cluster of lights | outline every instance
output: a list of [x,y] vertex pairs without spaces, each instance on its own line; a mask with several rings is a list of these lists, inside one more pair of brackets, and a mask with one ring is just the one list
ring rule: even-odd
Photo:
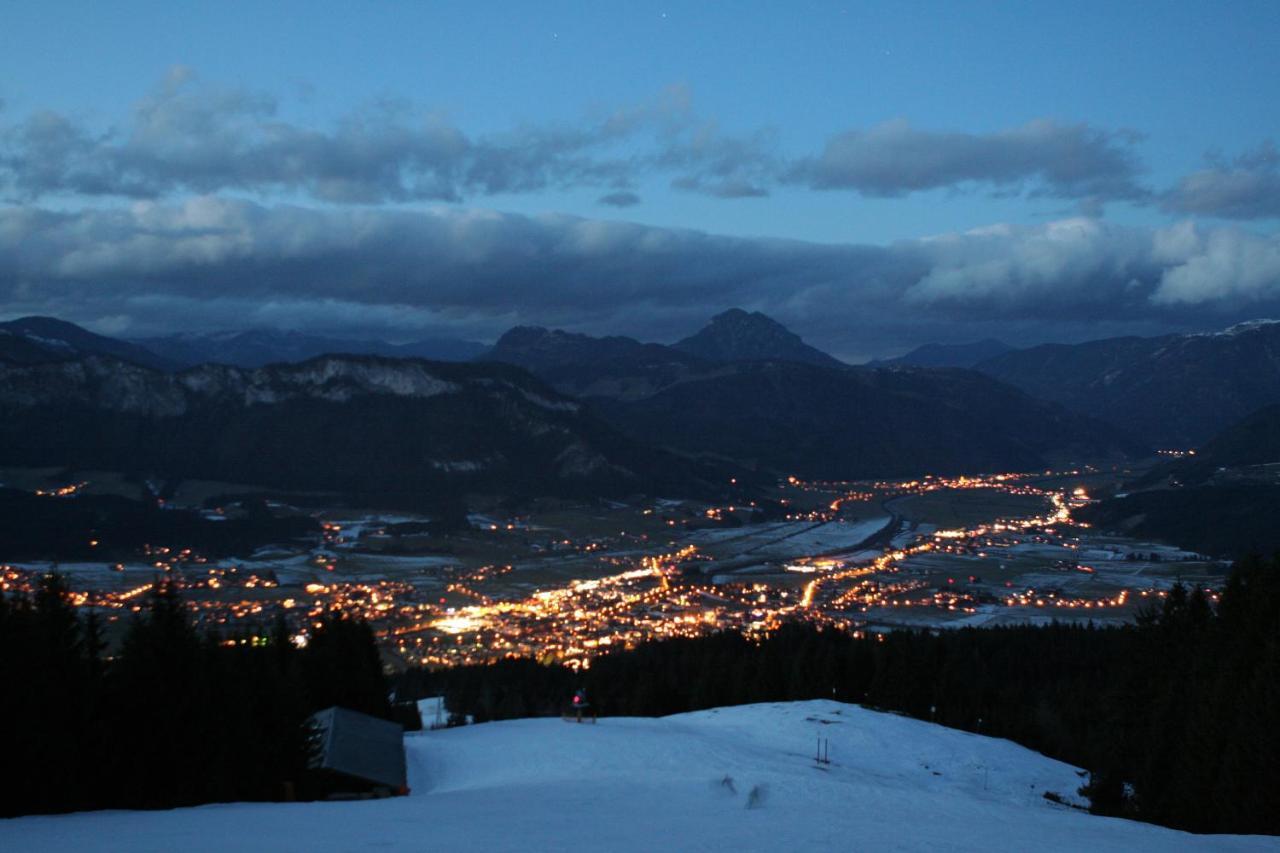
[[37,489],[34,493],[39,496],[56,497],[68,497],[76,495],[90,484],[86,481],[46,490],[42,489]]
[[[446,666],[525,656],[585,668],[593,657],[655,638],[694,636],[727,629],[758,637],[793,619],[855,630],[865,625],[867,611],[877,608],[917,608],[971,614],[981,605],[1033,608],[1118,608],[1131,603],[1128,589],[1097,598],[1072,597],[1055,590],[986,591],[972,574],[967,587],[948,577],[945,587],[907,571],[909,559],[928,552],[982,557],[1025,541],[1061,545],[1073,558],[1059,562],[1066,568],[1091,573],[1073,557],[1078,544],[1057,533],[1056,527],[1072,525],[1071,510],[1090,502],[1085,489],[1053,490],[1032,484],[1036,473],[922,478],[898,482],[812,483],[789,477],[790,487],[825,494],[821,509],[804,516],[811,521],[829,520],[850,503],[944,489],[996,489],[1008,494],[1040,496],[1048,502],[1047,510],[1036,517],[1005,519],[961,529],[940,530],[862,561],[820,556],[785,563],[781,580],[711,582],[690,563],[710,559],[690,544],[643,556],[615,552],[594,558],[610,572],[602,577],[578,579],[507,601],[484,585],[514,570],[510,564],[440,570],[434,594],[412,583],[386,580],[363,582],[314,581],[281,592],[275,576],[202,565],[207,561],[189,549],[145,548],[152,569],[172,573],[198,623],[253,632],[232,642],[254,642],[271,618],[283,613],[293,626],[292,642],[302,645],[323,616],[338,613],[368,620],[385,646],[407,662]],[[119,591],[72,594],[76,605],[138,610],[152,582]],[[680,525],[698,526],[757,510],[751,502],[688,511]],[[646,534],[623,534],[615,541],[551,539],[551,549],[589,552],[617,548],[616,541],[648,541]],[[0,565],[0,588],[7,590],[34,585],[25,571]],[[337,547],[347,542],[341,523],[322,523],[323,545]],[[316,569],[334,572],[337,557],[320,550],[311,560]],[[507,522],[486,524],[493,531],[528,530],[527,524]],[[663,514],[658,519],[673,527],[677,519]],[[665,510],[645,509],[647,517]]]

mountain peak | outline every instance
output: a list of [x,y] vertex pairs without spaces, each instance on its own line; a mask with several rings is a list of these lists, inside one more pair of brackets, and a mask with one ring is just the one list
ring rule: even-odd
[[748,312],[740,308],[732,308],[717,315],[699,332],[674,344],[674,348],[696,356],[716,361],[793,361],[832,367],[844,366],[838,360],[805,343],[800,337],[775,320],[760,312]]
[[753,327],[778,331],[799,339],[784,326],[772,318],[758,311],[751,312],[735,307],[722,312],[712,317],[707,327],[727,327],[736,326]]
[[106,355],[132,363],[158,369],[170,369],[174,366],[165,359],[135,344],[99,335],[68,321],[46,316],[27,316],[0,324],[0,333],[7,338],[0,346],[0,360],[33,364],[65,361],[92,355]]
[[487,353],[480,357],[484,360],[499,361],[520,365],[527,369],[595,361],[632,353],[644,346],[637,341],[624,337],[595,338],[584,334],[535,326],[517,326],[504,333]]
[[713,324],[718,322],[729,321],[735,321],[741,319],[751,318],[762,319],[777,324],[761,312],[748,312],[743,308],[733,307],[713,316],[710,322]]

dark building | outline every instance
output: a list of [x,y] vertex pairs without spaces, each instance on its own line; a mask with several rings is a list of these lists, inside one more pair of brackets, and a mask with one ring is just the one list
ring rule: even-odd
[[326,778],[326,788],[332,795],[391,794],[408,793],[402,728],[399,724],[336,706],[318,712],[311,718],[315,729],[316,749],[311,766]]

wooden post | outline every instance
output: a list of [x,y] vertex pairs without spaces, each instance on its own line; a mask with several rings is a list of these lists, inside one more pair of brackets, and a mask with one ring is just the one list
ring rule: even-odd
[[815,753],[815,765],[830,765],[829,752],[829,739],[819,736],[817,739]]

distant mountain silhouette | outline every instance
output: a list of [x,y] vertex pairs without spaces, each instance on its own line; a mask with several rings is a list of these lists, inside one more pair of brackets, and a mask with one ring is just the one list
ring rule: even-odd
[[1128,491],[1085,509],[1078,515],[1082,520],[1132,536],[1166,542],[1212,555],[1241,556],[1250,553],[1275,553],[1280,547],[1280,526],[1275,523],[1280,501],[1280,404],[1265,407],[1228,427],[1191,455],[1158,465],[1124,487]]
[[295,363],[326,354],[365,354],[404,358],[421,358],[443,361],[468,361],[485,350],[484,344],[456,339],[429,339],[403,344],[393,344],[378,340],[333,338],[288,330],[249,330],[236,332],[186,333],[139,339],[134,342],[181,368],[207,363],[225,364],[243,367],[258,367],[274,363]]
[[[474,364],[447,364],[362,355],[334,355],[293,362],[310,348],[336,342],[291,332],[177,336],[164,340],[222,347],[223,361],[273,360],[271,367],[201,366],[168,375],[64,345],[10,335],[19,347],[37,347],[36,358],[10,358],[0,377],[0,400],[10,417],[0,430],[6,464],[118,467],[184,476],[252,482],[290,489],[323,489],[408,495],[474,489],[503,493],[615,493],[661,489],[692,494],[738,464],[768,476],[793,474],[809,478],[849,478],[1041,468],[1060,460],[1082,461],[1142,453],[1145,449],[1114,428],[1037,400],[987,376],[959,369],[849,367],[819,352],[769,318],[736,310],[719,315],[703,330],[675,347],[523,326],[509,331]],[[137,346],[90,335],[95,347],[123,347],[136,358],[159,358]],[[174,347],[165,351],[179,361],[214,353]]]
[[712,321],[696,348],[642,343],[629,338],[601,338],[525,326],[509,331],[485,357],[522,365],[563,392],[586,398],[618,428],[645,442],[657,442],[680,451],[755,466],[775,474],[843,478],[1041,468],[1057,459],[1091,459],[1143,452],[1143,448],[1106,425],[1039,402],[1013,388],[971,371],[850,367],[823,355],[781,359],[779,353],[806,354],[801,339],[767,318],[731,310]]
[[1039,469],[1059,462],[1103,459],[1142,454],[1144,449],[1110,426],[1034,399],[1013,388],[972,371],[907,368],[829,368],[794,362],[741,363],[701,377],[692,377],[639,400],[597,400],[598,407],[620,429],[666,446],[804,478],[845,479]]
[[596,337],[537,327],[517,327],[504,334],[482,358],[517,365],[529,370],[564,393],[582,397],[637,398],[647,396],[694,375],[699,375],[715,368],[714,363],[665,345],[641,342],[625,337]]
[[1260,409],[1228,427],[1189,456],[1166,462],[1153,468],[1132,485],[1138,487],[1169,485],[1198,485],[1214,480],[1258,479],[1280,483],[1280,403]]
[[776,321],[759,312],[749,313],[741,309],[734,308],[717,315],[699,332],[674,344],[675,349],[710,361],[731,362],[756,361],[790,361],[832,367],[843,366],[842,362],[803,342],[801,338]]
[[1006,353],[979,363],[977,369],[1040,398],[1059,402],[1080,413],[1097,416],[1127,430],[1147,443],[1167,448],[1197,447],[1237,420],[1266,405],[1280,402],[1280,321],[1254,321],[1214,333],[1104,339],[1076,345],[1049,344]]
[[73,360],[88,355],[106,355],[131,363],[158,369],[172,369],[176,364],[147,349],[131,343],[93,333],[75,324],[50,317],[30,316],[0,323],[0,360],[18,364],[35,364]]

